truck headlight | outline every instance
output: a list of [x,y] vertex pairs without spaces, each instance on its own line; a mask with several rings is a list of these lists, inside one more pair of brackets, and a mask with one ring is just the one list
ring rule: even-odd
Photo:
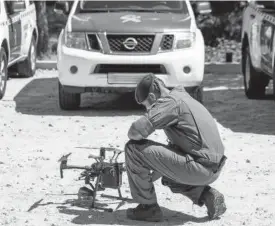
[[73,48],[87,50],[88,48],[86,37],[85,33],[77,32],[65,32],[65,38],[64,36],[65,45],[70,48]]
[[192,46],[195,41],[196,35],[195,37],[195,32],[182,32],[184,33],[179,33],[175,35],[175,49],[181,49],[188,48],[192,47]]

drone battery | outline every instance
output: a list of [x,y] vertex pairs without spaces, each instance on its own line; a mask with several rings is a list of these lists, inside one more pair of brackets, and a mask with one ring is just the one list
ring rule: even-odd
[[113,188],[115,189],[121,186],[122,182],[122,172],[121,167],[122,169],[122,164],[116,163],[114,163],[104,169],[102,176],[102,180],[101,181],[102,187],[107,188]]

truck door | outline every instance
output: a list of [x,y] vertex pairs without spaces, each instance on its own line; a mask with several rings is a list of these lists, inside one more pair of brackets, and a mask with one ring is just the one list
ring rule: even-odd
[[261,54],[261,68],[267,73],[271,75],[273,66],[272,67],[273,53],[273,46],[274,28],[274,24],[269,21],[264,17],[261,24],[260,32],[260,36]]
[[28,55],[28,53],[30,49],[30,41],[33,34],[33,30],[35,29],[36,21],[36,10],[34,2],[26,0],[26,11],[25,9],[24,14],[21,18],[22,32],[22,38],[21,55]]
[[9,35],[10,53],[10,59],[11,61],[19,57],[21,52],[22,27],[21,23],[20,14],[21,12],[17,10],[18,9],[14,7],[18,5],[13,4],[21,1],[5,1],[5,5],[8,18]]

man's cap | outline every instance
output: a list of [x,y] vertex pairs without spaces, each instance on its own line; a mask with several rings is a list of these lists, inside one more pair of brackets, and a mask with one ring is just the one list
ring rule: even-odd
[[149,74],[145,76],[144,76],[138,84],[135,91],[135,96],[136,102],[140,104],[142,102],[147,98],[150,92],[151,87],[153,83],[156,78],[157,77],[153,74]]

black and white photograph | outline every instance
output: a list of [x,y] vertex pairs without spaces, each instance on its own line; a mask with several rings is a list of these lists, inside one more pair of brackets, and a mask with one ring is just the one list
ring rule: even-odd
[[112,1],[98,0],[47,1],[15,0],[0,0],[0,226],[75,226],[82,225],[97,226],[114,225],[131,226],[136,225],[161,226],[275,226],[275,221],[275,122],[275,1],[234,1],[170,0],[166,1],[132,0]]

